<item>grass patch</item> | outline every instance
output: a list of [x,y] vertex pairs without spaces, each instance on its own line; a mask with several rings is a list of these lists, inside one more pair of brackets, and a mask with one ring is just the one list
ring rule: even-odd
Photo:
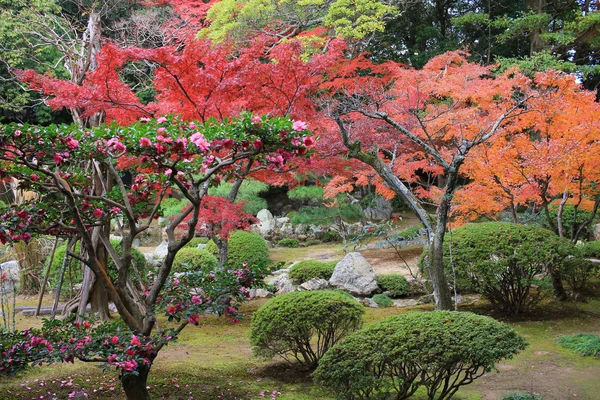
[[567,336],[563,336],[557,339],[557,343],[568,349],[572,350],[579,354],[583,356],[587,356],[600,357],[600,335],[590,334],[582,334],[578,334]]

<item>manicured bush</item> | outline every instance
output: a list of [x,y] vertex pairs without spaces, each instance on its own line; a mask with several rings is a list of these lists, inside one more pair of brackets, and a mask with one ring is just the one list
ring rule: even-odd
[[382,294],[377,294],[373,296],[372,300],[379,306],[385,308],[391,307],[393,306],[393,302],[391,298],[386,295]]
[[335,291],[303,291],[284,294],[270,300],[254,314],[251,325],[250,341],[255,354],[264,357],[271,357],[278,355],[289,361],[294,359],[309,367],[316,367],[319,361],[325,352],[342,338],[361,327],[364,308],[350,296],[346,293]]
[[179,272],[203,270],[211,270],[217,267],[218,261],[214,255],[203,249],[183,247],[176,255],[173,263],[172,270],[174,272]]
[[598,276],[599,269],[600,265],[581,257],[572,257],[564,260],[561,270],[561,276],[564,281],[566,281],[574,292],[578,292],[584,289],[589,279]]
[[299,247],[299,240],[295,238],[285,238],[278,241],[277,244],[278,247],[282,247],[295,248]]
[[334,231],[327,231],[322,234],[321,239],[322,241],[327,243],[334,242],[338,242],[342,241],[342,237],[338,232]]
[[468,286],[489,300],[495,308],[507,314],[515,315],[531,310],[551,289],[548,279],[538,279],[552,269],[561,267],[564,260],[576,251],[573,245],[567,239],[561,238],[548,230],[538,227],[496,222],[468,224],[453,231],[452,236],[446,235],[444,246],[444,258],[446,273],[450,280],[453,276],[450,260],[450,246],[452,251],[452,261],[456,272],[458,289]]
[[339,261],[328,261],[328,262],[313,260],[305,260],[297,263],[290,268],[289,277],[297,284],[303,283],[313,278],[319,278],[329,280],[331,277],[336,266]]
[[205,237],[196,237],[194,238],[183,247],[188,248],[198,248],[198,245],[201,244],[207,244],[209,241],[209,239]]
[[590,334],[575,334],[577,335],[565,336],[560,337],[557,341],[560,345],[568,349],[574,350],[577,353],[583,356],[587,356],[600,357],[600,335]]
[[502,400],[542,400],[544,399],[536,394],[528,392],[512,392],[507,394],[502,397]]
[[[64,245],[57,247],[51,267],[51,271],[49,279],[51,287],[57,287],[59,276],[66,250],[66,243]],[[133,266],[137,269],[142,279],[142,280],[147,281],[149,270],[147,270],[147,265],[145,256],[136,248],[132,246],[131,253]],[[71,277],[74,283],[79,283],[82,279],[82,270],[79,261],[72,259],[67,262],[72,263],[71,273]],[[118,272],[112,259],[109,255],[108,260],[107,271],[111,280],[115,282],[118,276]],[[112,239],[109,241],[119,256],[123,253],[119,240]],[[137,275],[130,269],[133,282],[138,283]],[[63,282],[68,282],[69,273],[67,268]],[[80,246],[78,242],[74,251],[77,254],[80,250]]]
[[600,259],[600,241],[589,241],[591,242],[586,242],[581,248],[581,252],[583,257],[590,258],[595,258]]
[[428,399],[444,400],[452,397],[461,386],[468,384],[486,372],[493,370],[498,361],[511,358],[525,348],[527,344],[512,327],[488,317],[465,312],[443,311],[412,312],[392,317],[349,335],[346,339],[334,346],[325,354],[313,376],[317,383],[333,390],[339,399],[352,400],[392,398],[398,400],[410,398],[420,386],[424,387]]
[[[231,233],[228,242],[228,265],[231,267],[240,267],[244,264],[252,265],[263,264],[268,261],[269,251],[267,242],[259,234],[243,231],[236,231]],[[205,249],[215,255],[218,254],[217,248],[213,241],[209,241]]]
[[400,297],[405,296],[409,294],[409,284],[406,278],[399,274],[391,274],[387,275],[377,275],[377,283],[384,292],[388,292],[389,297]]

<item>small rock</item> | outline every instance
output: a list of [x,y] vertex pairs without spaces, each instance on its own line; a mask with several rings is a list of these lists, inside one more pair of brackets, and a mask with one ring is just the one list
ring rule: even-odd
[[346,255],[336,266],[332,275],[329,281],[330,285],[357,295],[369,295],[378,289],[376,279],[376,275],[372,268],[365,258],[359,252],[351,252]]
[[321,290],[325,289],[329,287],[329,285],[328,281],[320,278],[312,278],[312,279],[308,281],[303,283],[299,286],[299,290],[309,290],[307,291],[316,290]]
[[418,305],[424,303],[422,303],[415,299],[409,299],[405,300],[394,300],[393,302],[394,306],[399,307],[410,307]]
[[267,298],[272,296],[273,294],[269,291],[268,290],[259,288],[260,289],[250,289],[249,292],[249,299],[262,298]]
[[166,256],[168,252],[168,241],[164,241],[156,247],[153,253],[153,255],[157,258],[164,259]]
[[270,282],[276,289],[276,294],[278,295],[297,291],[297,288],[292,282],[289,278],[288,274],[281,274],[274,279]]
[[259,221],[258,227],[261,234],[266,234],[271,232],[276,226],[276,222],[271,212],[267,209],[263,209],[258,212],[257,217]]

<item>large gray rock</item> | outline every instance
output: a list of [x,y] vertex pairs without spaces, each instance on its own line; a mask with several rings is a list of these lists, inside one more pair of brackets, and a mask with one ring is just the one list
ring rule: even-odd
[[168,252],[168,243],[167,241],[163,241],[156,247],[153,253],[154,257],[160,259],[164,259],[166,256]]
[[249,299],[261,298],[265,298],[273,296],[271,292],[265,289],[260,289],[262,288],[254,289],[254,288],[249,290]]
[[393,209],[390,201],[381,196],[376,196],[374,200],[372,205],[364,210],[364,213],[367,219],[379,221],[391,219],[392,215]]
[[329,281],[330,285],[349,292],[356,295],[364,296],[369,295],[378,289],[376,279],[376,275],[371,266],[361,254],[357,252],[351,252],[346,255],[336,266],[332,275]]
[[306,290],[310,291],[315,290],[320,290],[327,289],[329,286],[329,282],[326,280],[319,278],[312,278],[312,279],[308,281],[301,284],[298,289],[301,290]]
[[258,226],[260,234],[264,235],[270,233],[274,230],[276,223],[275,219],[270,211],[266,209],[263,209],[258,212],[257,219],[261,222],[259,222]]
[[297,291],[297,288],[292,282],[289,278],[288,274],[283,273],[279,275],[274,279],[270,282],[276,289],[276,294],[278,295]]
[[284,236],[289,236],[294,234],[294,228],[292,224],[290,223],[285,223],[280,227],[279,232],[280,234]]

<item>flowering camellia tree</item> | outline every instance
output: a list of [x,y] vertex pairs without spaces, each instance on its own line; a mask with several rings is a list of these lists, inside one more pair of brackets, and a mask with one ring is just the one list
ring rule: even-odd
[[[235,304],[245,297],[246,289],[254,280],[252,267],[229,270],[201,271],[175,279],[170,274],[175,254],[192,239],[201,220],[203,199],[210,186],[235,174],[238,163],[250,160],[269,169],[283,169],[292,157],[305,156],[312,141],[305,124],[285,118],[252,117],[249,113],[239,118],[220,122],[213,120],[196,124],[172,118],[147,119],[126,127],[114,125],[87,130],[72,126],[39,127],[10,125],[0,128],[0,178],[11,176],[20,180],[22,188],[39,194],[38,201],[10,207],[1,217],[0,239],[3,243],[28,239],[39,233],[67,236],[81,242],[81,254],[69,250],[69,255],[84,263],[102,284],[109,298],[115,305],[122,320],[118,323],[91,324],[79,317],[75,325],[62,322],[47,323],[41,331],[28,330],[15,335],[4,335],[0,341],[0,372],[13,373],[28,365],[60,360],[65,361],[79,360],[104,362],[117,367],[120,372],[120,379],[128,399],[148,399],[147,377],[157,353],[189,323],[198,323],[199,315],[207,310],[235,317]],[[165,229],[169,239],[168,253],[145,294],[138,292],[132,283],[132,242],[138,235],[148,229],[153,219],[157,217],[161,200],[175,186],[190,203]],[[93,245],[98,226],[108,227],[112,219],[117,220],[122,235],[121,252],[117,252],[108,240],[100,239],[118,271],[116,279],[111,280]],[[107,170],[111,178],[98,192],[93,172],[97,169]],[[164,312],[170,321],[179,323],[178,327],[166,329],[159,327],[156,316]],[[124,183],[123,170],[134,174],[133,184],[129,186]],[[176,236],[175,230],[185,220],[185,234]]]

